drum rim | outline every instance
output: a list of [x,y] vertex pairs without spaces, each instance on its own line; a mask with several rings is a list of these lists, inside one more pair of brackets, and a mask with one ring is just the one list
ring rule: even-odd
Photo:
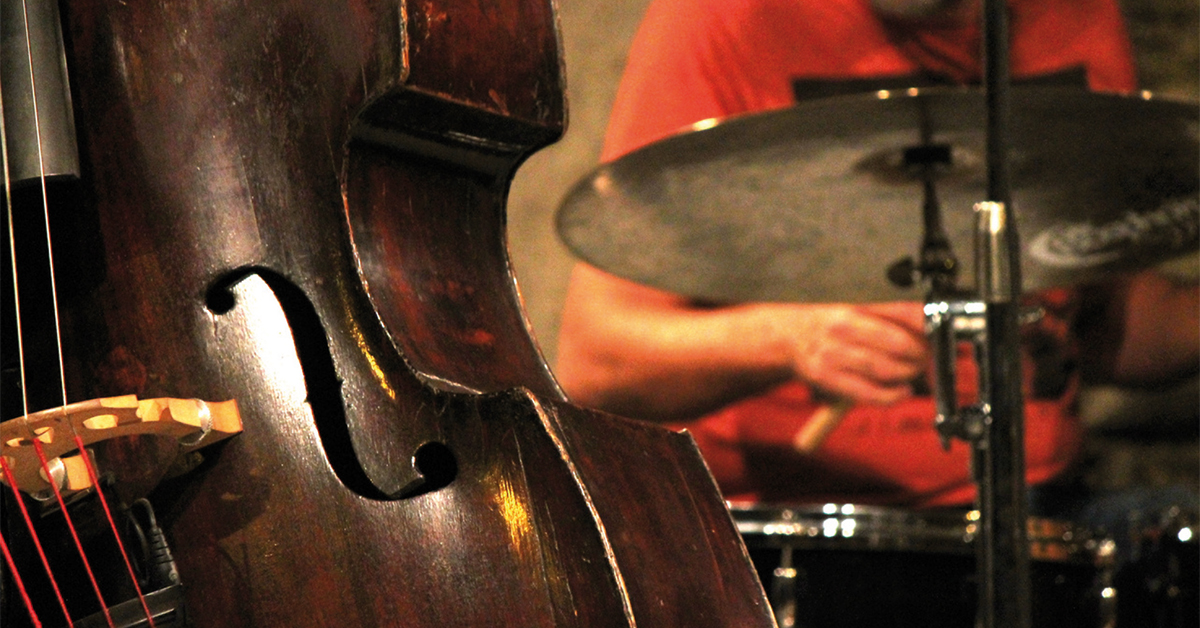
[[[974,539],[979,535],[979,511],[966,508],[899,509],[894,507],[845,503],[807,504],[773,504],[727,502],[731,517],[746,546],[821,550],[830,549],[875,551],[903,551],[974,555]],[[1115,559],[1115,544],[1111,538],[1071,522],[1031,516],[1028,520],[1028,535],[1031,559],[1036,561],[1082,563],[1107,568]]]

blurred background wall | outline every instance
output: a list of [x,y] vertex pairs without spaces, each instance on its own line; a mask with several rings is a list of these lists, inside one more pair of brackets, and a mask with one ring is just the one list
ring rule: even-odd
[[558,0],[562,44],[567,76],[568,126],[565,136],[557,143],[533,155],[518,171],[509,197],[508,218],[509,249],[530,320],[543,351],[553,366],[561,307],[573,258],[554,231],[554,213],[569,187],[597,165],[608,115],[625,62],[627,50],[649,0]]
[[[529,318],[542,350],[553,367],[560,312],[573,259],[554,232],[554,214],[567,189],[596,166],[608,113],[625,60],[626,51],[649,0],[558,0],[569,107],[569,128],[561,141],[537,153],[518,170],[509,198],[509,248]],[[1192,435],[1200,429],[1200,384],[1192,382],[1176,390],[1146,394],[1098,389],[1085,398],[1091,419],[1122,430],[1122,423],[1159,424],[1166,418],[1169,435],[1144,438],[1092,439],[1100,483],[1148,480],[1154,484],[1180,475],[1190,483],[1197,482],[1197,450]],[[1200,5],[1196,0],[1121,0],[1138,58],[1141,86],[1173,99],[1200,100]],[[1193,257],[1176,264],[1180,272],[1192,273],[1200,263]],[[1187,437],[1179,444],[1179,429]]]

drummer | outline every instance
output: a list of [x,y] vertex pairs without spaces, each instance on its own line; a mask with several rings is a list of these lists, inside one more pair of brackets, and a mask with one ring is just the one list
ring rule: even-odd
[[[965,443],[955,440],[947,454],[933,425],[934,403],[927,386],[931,364],[921,303],[824,304],[814,303],[751,303],[716,306],[628,281],[581,263],[573,271],[562,319],[556,372],[565,390],[578,403],[690,430],[728,500],[803,503],[847,502],[913,508],[972,504],[975,492]],[[700,120],[787,107],[807,94],[824,95],[848,85],[861,89],[882,78],[887,85],[977,84],[982,80],[980,6],[975,0],[653,0],[632,47],[609,123],[602,160],[612,160]],[[1200,299],[1196,284],[1179,285],[1156,273],[1146,272],[1099,286],[1054,290],[1038,296],[1047,316],[1023,332],[1028,481],[1035,486],[1060,478],[1078,457],[1083,437],[1075,397],[1083,381],[1140,385],[1165,383],[1194,375],[1200,367]],[[1010,0],[1012,80],[1076,80],[1092,90],[1125,93],[1136,88],[1130,44],[1115,0]],[[801,451],[795,440],[811,417],[843,402],[850,404],[840,424],[813,451]],[[976,393],[974,362],[964,357],[958,366],[960,403]],[[881,263],[864,250],[861,260],[843,260],[844,264]],[[871,211],[868,201],[843,208],[847,212]]]

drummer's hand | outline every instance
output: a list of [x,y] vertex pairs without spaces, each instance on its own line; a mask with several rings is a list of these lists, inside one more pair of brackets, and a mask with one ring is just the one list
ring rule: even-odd
[[791,309],[790,331],[783,332],[791,344],[793,370],[800,379],[825,392],[855,403],[890,404],[911,395],[911,382],[928,368],[929,353],[924,330],[925,321],[921,303],[906,302],[859,305],[829,304],[783,306]]

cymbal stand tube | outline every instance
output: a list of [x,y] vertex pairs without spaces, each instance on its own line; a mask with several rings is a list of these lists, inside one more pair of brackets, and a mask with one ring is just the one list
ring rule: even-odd
[[1024,411],[1019,343],[1020,248],[1017,226],[1011,207],[1011,187],[1009,161],[1010,133],[1010,86],[1008,7],[1007,0],[983,0],[983,77],[986,105],[987,202],[977,212],[980,227],[976,244],[977,284],[987,305],[985,341],[982,345],[980,401],[987,410],[982,438],[976,443],[975,469],[982,535],[977,550],[977,571],[981,582],[977,624],[983,628],[1030,628],[1032,615],[1025,476]]
[[1028,628],[1032,621],[1030,570],[1026,525],[1027,513],[1024,461],[1024,438],[1018,327],[1019,305],[1013,297],[1016,277],[1007,245],[1009,224],[1004,203],[986,202],[976,205],[978,224],[976,247],[977,284],[986,307],[983,333],[976,346],[980,385],[979,419],[983,428],[974,444],[973,469],[978,488],[977,507],[981,515],[977,562],[980,587],[978,625],[984,628]]
[[[1017,390],[1000,392],[1020,396],[1018,362],[1007,359],[1012,351],[999,348],[1017,346],[1018,306],[1012,301],[996,297],[1006,293],[1012,274],[1004,271],[1007,247],[996,245],[1004,240],[1004,206],[996,203],[981,203],[976,206],[978,225],[976,269],[981,300],[938,300],[931,295],[925,306],[926,328],[934,355],[935,426],[947,450],[951,438],[959,438],[972,446],[971,469],[978,487],[977,507],[981,516],[976,548],[979,585],[977,626],[989,628],[1029,627],[1032,621],[1029,576],[1023,456],[1021,425],[1005,419],[1012,416],[1008,410],[997,410],[997,398],[1003,405],[1005,397],[996,393],[998,384],[1011,383]],[[960,408],[957,404],[955,365],[959,340],[971,342],[977,364],[980,396],[978,403]]]

